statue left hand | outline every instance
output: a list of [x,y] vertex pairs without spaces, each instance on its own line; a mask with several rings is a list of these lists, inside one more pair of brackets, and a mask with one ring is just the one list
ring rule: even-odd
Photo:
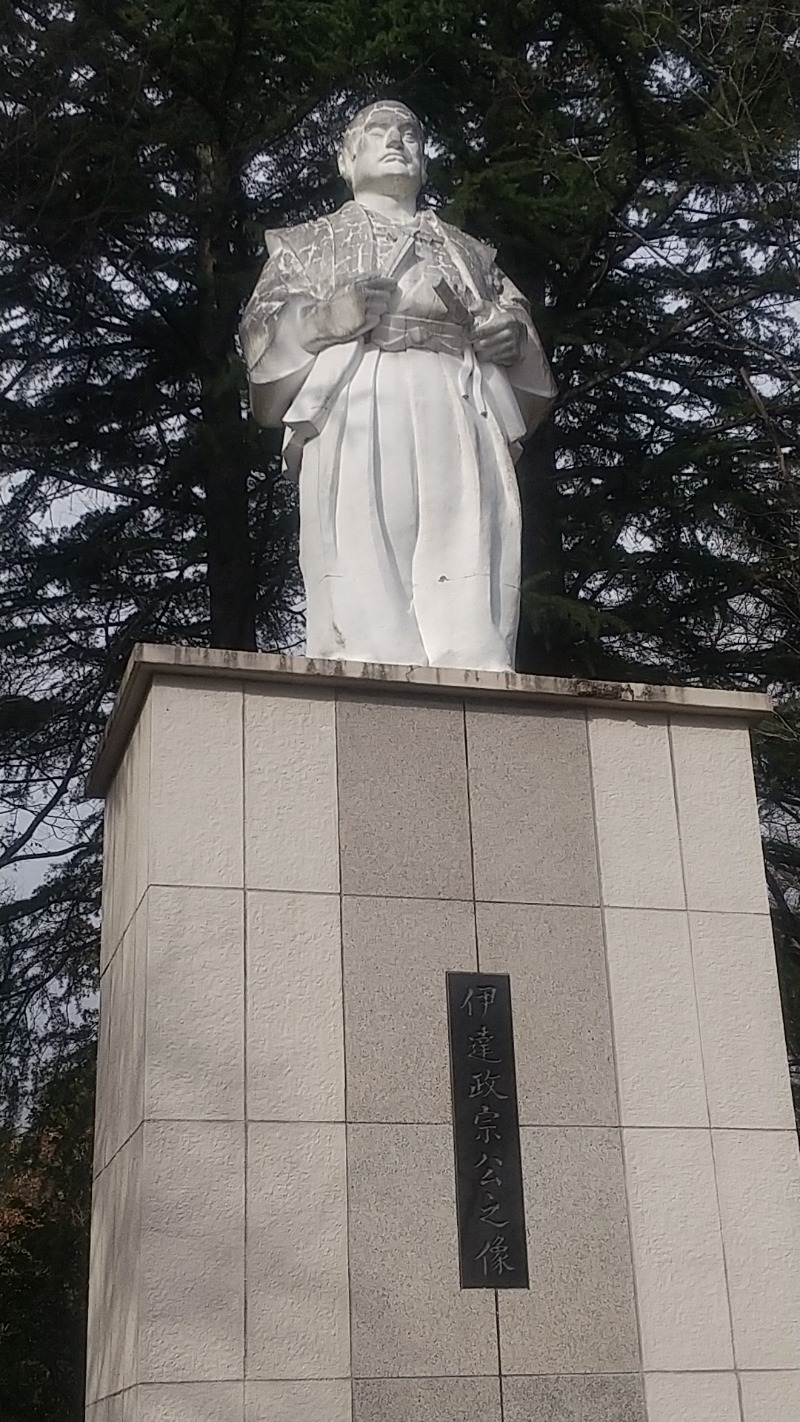
[[475,321],[471,338],[471,343],[478,360],[504,365],[512,365],[519,359],[524,331],[524,327],[514,314],[497,306],[491,306],[485,316],[479,314]]

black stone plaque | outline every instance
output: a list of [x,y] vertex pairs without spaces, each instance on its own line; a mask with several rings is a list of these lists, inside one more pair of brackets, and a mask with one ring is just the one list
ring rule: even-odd
[[529,1286],[509,975],[447,972],[447,988],[456,1175],[457,1216],[461,1288],[525,1288]]

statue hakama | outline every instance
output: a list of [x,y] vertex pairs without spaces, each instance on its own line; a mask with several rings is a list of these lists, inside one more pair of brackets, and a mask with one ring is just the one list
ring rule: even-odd
[[361,112],[345,133],[339,164],[356,197],[334,215],[267,236],[269,258],[240,326],[254,414],[262,425],[283,425],[285,470],[299,479],[301,568],[307,597],[307,656],[317,658],[494,670],[513,669],[520,591],[520,509],[514,462],[521,440],[540,422],[554,395],[553,380],[522,296],[496,266],[492,250],[415,206],[424,173],[422,134],[416,118],[403,107],[386,101]]

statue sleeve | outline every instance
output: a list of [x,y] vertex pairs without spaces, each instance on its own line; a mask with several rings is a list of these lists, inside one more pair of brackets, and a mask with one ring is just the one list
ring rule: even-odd
[[493,282],[498,304],[503,309],[513,312],[524,326],[526,334],[519,360],[506,371],[513,389],[529,435],[542,422],[558,392],[542,343],[532,320],[528,301],[514,284],[497,266],[493,265]]
[[242,317],[239,333],[248,373],[251,408],[256,419],[262,425],[279,425],[284,414],[301,387],[314,362],[315,356],[304,348],[300,340],[300,318],[305,308],[312,304],[314,295],[302,264],[292,250],[282,242],[272,239],[271,248],[273,253],[266,263]]

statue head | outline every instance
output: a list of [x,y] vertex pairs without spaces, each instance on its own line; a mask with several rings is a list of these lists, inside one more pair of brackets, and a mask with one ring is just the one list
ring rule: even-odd
[[380,100],[359,111],[345,130],[338,152],[339,172],[354,194],[372,192],[398,197],[416,196],[426,179],[423,130],[419,120],[404,104],[391,100]]

